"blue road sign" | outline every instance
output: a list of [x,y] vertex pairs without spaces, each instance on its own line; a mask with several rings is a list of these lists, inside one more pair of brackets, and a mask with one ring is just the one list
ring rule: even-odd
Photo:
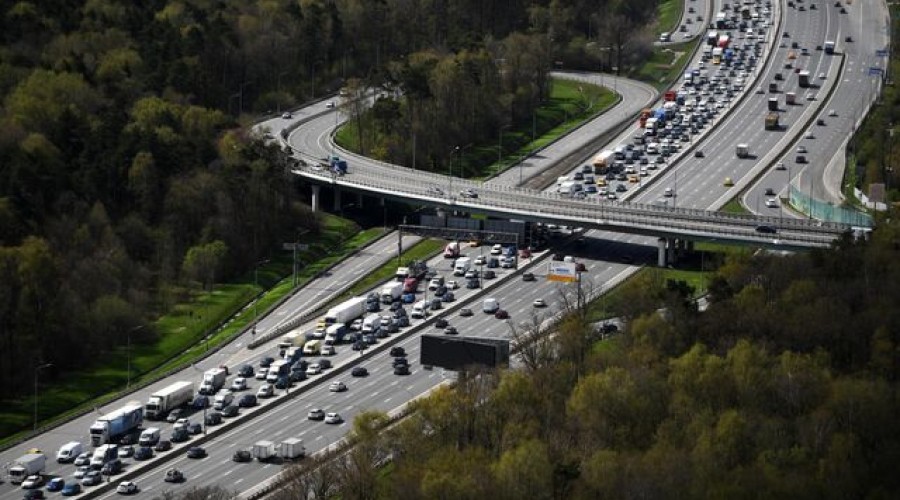
[[868,72],[869,76],[879,76],[883,74],[883,70],[882,68],[874,67],[870,67]]
[[880,50],[876,50],[876,56],[881,57],[885,57],[889,54],[888,53],[887,49],[878,49]]

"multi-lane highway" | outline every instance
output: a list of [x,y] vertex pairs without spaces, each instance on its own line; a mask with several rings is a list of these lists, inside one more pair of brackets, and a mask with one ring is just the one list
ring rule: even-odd
[[[369,368],[370,376],[362,379],[340,378],[349,384],[349,391],[335,394],[327,392],[327,385],[301,394],[246,425],[217,437],[204,444],[211,456],[202,460],[188,462],[181,451],[172,452],[180,457],[171,463],[185,471],[189,481],[174,488],[206,484],[220,484],[226,488],[242,491],[272,475],[277,467],[258,464],[231,464],[230,459],[233,450],[264,438],[303,437],[311,452],[338,441],[348,426],[331,426],[305,420],[306,411],[313,406],[341,413],[348,422],[361,409],[394,410],[409,399],[446,380],[447,376],[438,370],[426,372],[417,367],[417,339],[413,337],[401,343],[410,354],[414,372],[410,376],[397,377],[388,369],[389,359],[385,353],[371,354],[357,362]],[[766,96],[752,94],[736,107],[733,113],[694,147],[704,148],[706,159],[689,158],[671,168],[635,199],[651,201],[658,199],[670,176],[678,175],[678,203],[703,209],[722,203],[737,190],[722,187],[722,177],[731,175],[737,184],[749,179],[768,151],[776,151],[780,146],[779,134],[786,135],[796,131],[762,133],[762,116]],[[577,255],[582,252],[591,282],[603,289],[634,271],[632,266],[615,262],[626,256],[649,260],[656,252],[645,237],[592,232],[581,248],[566,251]],[[298,294],[289,305],[260,320],[259,331],[265,333],[333,291],[341,281],[348,281],[391,257],[396,241],[391,238],[361,253],[356,259],[334,269],[331,276]],[[558,286],[540,279],[541,270],[538,266],[539,281],[527,283],[518,278],[512,278],[490,291],[510,313],[513,326],[525,321],[532,314],[531,302],[542,297],[552,305],[540,314],[549,314],[557,305]],[[151,391],[179,379],[198,380],[202,370],[225,363],[232,367],[274,353],[271,346],[249,352],[245,347],[250,335],[246,335],[196,367],[136,393],[127,399],[145,400]],[[87,415],[0,454],[0,461],[7,463],[21,454],[24,449],[36,446],[51,454],[64,442],[74,439],[86,441],[87,428],[96,416]],[[782,29],[794,36],[816,33],[845,38],[839,31],[840,19],[821,11],[788,12]],[[507,335],[509,324],[478,312],[480,303],[477,299],[472,306],[476,315],[463,319],[456,313],[450,314],[450,322],[463,334],[475,332],[483,336]],[[315,132],[292,134],[293,146],[320,158],[328,154],[328,146],[322,149],[322,138],[329,136],[329,126]],[[834,70],[836,57],[827,57],[821,52],[813,51],[804,61],[814,75]],[[161,469],[155,469],[136,479],[145,492],[157,493],[167,486],[161,482]],[[735,140],[752,144],[750,149],[761,156],[756,161],[734,159]],[[812,104],[804,100],[801,105],[784,113],[784,121],[790,124],[799,121]],[[326,103],[320,103],[318,108],[293,113],[295,119],[329,112]],[[70,479],[73,467],[52,464],[48,472]],[[4,484],[0,488],[0,500],[17,498],[21,491]],[[759,82],[765,82],[778,70],[781,59],[776,52],[773,56],[774,65]],[[358,356],[345,346],[335,359],[342,360]],[[121,405],[120,401],[100,409],[105,413]],[[855,82],[845,72],[842,79],[852,87]],[[273,131],[296,121],[271,125]],[[311,119],[308,130],[315,130],[316,119]],[[740,133],[752,133],[752,137],[744,140]],[[853,38],[862,42],[864,36],[861,32]],[[862,55],[857,64],[869,64]],[[866,26],[872,32],[884,33],[874,27]],[[334,124],[333,114],[324,119]],[[747,84],[751,93],[756,86]],[[470,255],[481,250],[469,249]],[[695,182],[704,185],[693,189]],[[850,16],[860,13],[851,9]]]

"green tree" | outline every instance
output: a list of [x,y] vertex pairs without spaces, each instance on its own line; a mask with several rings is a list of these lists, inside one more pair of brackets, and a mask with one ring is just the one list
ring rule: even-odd
[[538,440],[529,440],[522,443],[515,448],[503,454],[493,468],[493,472],[497,480],[497,485],[500,498],[518,499],[523,498],[549,499],[553,497],[552,472],[553,468],[548,456],[546,446]]
[[206,244],[197,245],[189,249],[184,259],[182,267],[184,272],[188,278],[199,281],[204,289],[214,283],[218,272],[220,272],[228,252],[228,249],[224,242],[217,240]]

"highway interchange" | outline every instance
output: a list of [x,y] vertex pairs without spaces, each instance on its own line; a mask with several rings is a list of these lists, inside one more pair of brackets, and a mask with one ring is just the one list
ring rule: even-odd
[[[346,373],[338,377],[351,387],[346,393],[327,393],[327,383],[305,393],[295,389],[294,397],[235,430],[230,430],[204,443],[210,457],[192,462],[183,457],[183,448],[169,453],[179,456],[173,462],[156,468],[149,464],[136,480],[144,492],[157,493],[166,487],[177,489],[202,484],[217,484],[242,492],[270,477],[277,467],[260,464],[232,464],[231,453],[260,439],[303,438],[310,453],[339,441],[349,425],[331,426],[305,420],[306,411],[313,406],[340,412],[348,422],[362,409],[395,410],[406,401],[453,377],[439,370],[423,371],[417,364],[418,338],[414,335],[400,342],[411,356],[413,374],[400,378],[388,370],[389,357],[384,352],[367,355],[360,363],[370,369],[370,377],[352,380]],[[829,3],[805,12],[784,12],[781,29],[811,51],[801,60],[822,85],[837,84],[830,102],[800,100],[800,105],[783,112],[783,122],[790,125],[823,115],[827,109],[835,109],[838,117],[828,117],[825,127],[812,125],[816,138],[802,141],[810,146],[810,164],[822,171],[860,117],[857,108],[878,90],[867,68],[883,61],[875,57],[875,50],[885,46],[884,13],[874,8],[864,10],[858,1],[847,7],[849,15],[838,15]],[[697,159],[689,155],[669,167],[631,199],[648,202],[660,199],[665,188],[674,184],[678,175],[678,206],[716,209],[752,180],[757,171],[766,171],[748,192],[760,191],[766,185],[782,190],[787,180],[787,171],[774,170],[784,143],[790,144],[804,126],[780,132],[763,131],[762,120],[768,95],[754,94],[756,87],[771,81],[775,72],[785,72],[785,88],[797,83],[782,66],[787,48],[779,48],[781,37],[775,39],[771,62],[757,82],[745,85],[746,97],[694,147],[702,148],[707,158]],[[601,290],[632,273],[637,268],[622,262],[627,257],[643,263],[655,256],[654,242],[642,236],[594,232],[588,233],[581,248],[566,250],[587,265],[589,280]],[[260,319],[258,331],[261,335],[308,309],[357,276],[392,258],[397,241],[387,237],[334,269],[330,275],[299,291],[288,303]],[[234,368],[275,352],[272,345],[248,351],[249,333],[191,368],[100,409],[106,413],[131,400],[145,401],[151,392],[176,380],[198,380],[204,369],[224,364]],[[538,281],[527,283],[514,276],[490,291],[511,314],[512,325],[528,320],[534,298],[544,298],[551,306],[541,314],[550,314],[558,305],[558,285],[540,280],[542,266],[537,266]],[[323,102],[310,109],[296,112],[293,119],[316,116],[290,137],[293,148],[320,156],[336,120]],[[87,429],[96,416],[90,413],[2,453],[0,461],[8,463],[30,447],[39,447],[52,456],[63,443],[73,440],[87,441]],[[469,306],[477,313],[468,319],[451,312],[449,321],[464,334],[475,331],[485,336],[504,336],[509,330],[505,322],[479,312],[479,299]],[[828,56],[813,48],[827,38],[839,41],[838,51],[846,57],[842,73],[836,74],[840,55]],[[189,481],[173,487],[162,482],[162,470],[174,464],[185,471]],[[746,142],[759,157],[755,160],[739,160],[733,156],[736,142]],[[50,464],[47,472],[70,479],[73,466]],[[22,490],[1,485],[0,500],[19,498]],[[519,183],[514,167],[496,181],[511,184]],[[357,359],[359,355],[343,347],[335,360]],[[293,121],[278,119],[266,125],[277,131]],[[627,99],[637,109],[646,105],[646,96]],[[736,186],[728,190],[721,182],[730,175]],[[782,161],[792,162],[794,148],[790,146]],[[556,150],[547,149],[541,154],[551,162]],[[634,131],[629,128],[616,143],[628,140]],[[785,217],[794,216],[791,211],[771,209]],[[744,199],[751,211],[756,209],[756,201]],[[789,171],[796,178],[801,172],[800,167]],[[828,76],[823,82],[816,77],[822,71]],[[572,137],[569,148],[577,146],[577,136]],[[844,36],[852,36],[855,42],[843,43]],[[171,425],[163,423],[164,437]],[[816,91],[824,100],[825,88]],[[565,140],[552,147],[565,148]],[[467,249],[470,254],[487,249]],[[800,98],[806,94],[794,88]]]

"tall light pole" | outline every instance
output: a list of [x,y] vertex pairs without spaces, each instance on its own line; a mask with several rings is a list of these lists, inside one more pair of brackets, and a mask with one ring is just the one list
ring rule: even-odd
[[[254,321],[252,329],[252,334],[254,338],[257,330],[258,320],[258,302],[259,296],[254,301]],[[270,260],[266,259],[256,263],[254,270],[254,288],[258,288],[258,270],[259,266],[268,263]]]
[[146,325],[139,325],[129,330],[127,334],[127,380],[126,389],[130,388],[131,376],[132,371],[131,368],[131,334],[136,331],[141,329]]
[[460,146],[456,146],[449,152],[449,167],[448,188],[448,192],[447,194],[448,198],[452,196],[452,181],[453,177],[452,166],[453,157],[454,153],[460,151]]
[[36,433],[37,425],[38,399],[38,375],[40,370],[46,368],[53,366],[52,363],[45,363],[34,368],[34,394],[33,431],[35,431]]

